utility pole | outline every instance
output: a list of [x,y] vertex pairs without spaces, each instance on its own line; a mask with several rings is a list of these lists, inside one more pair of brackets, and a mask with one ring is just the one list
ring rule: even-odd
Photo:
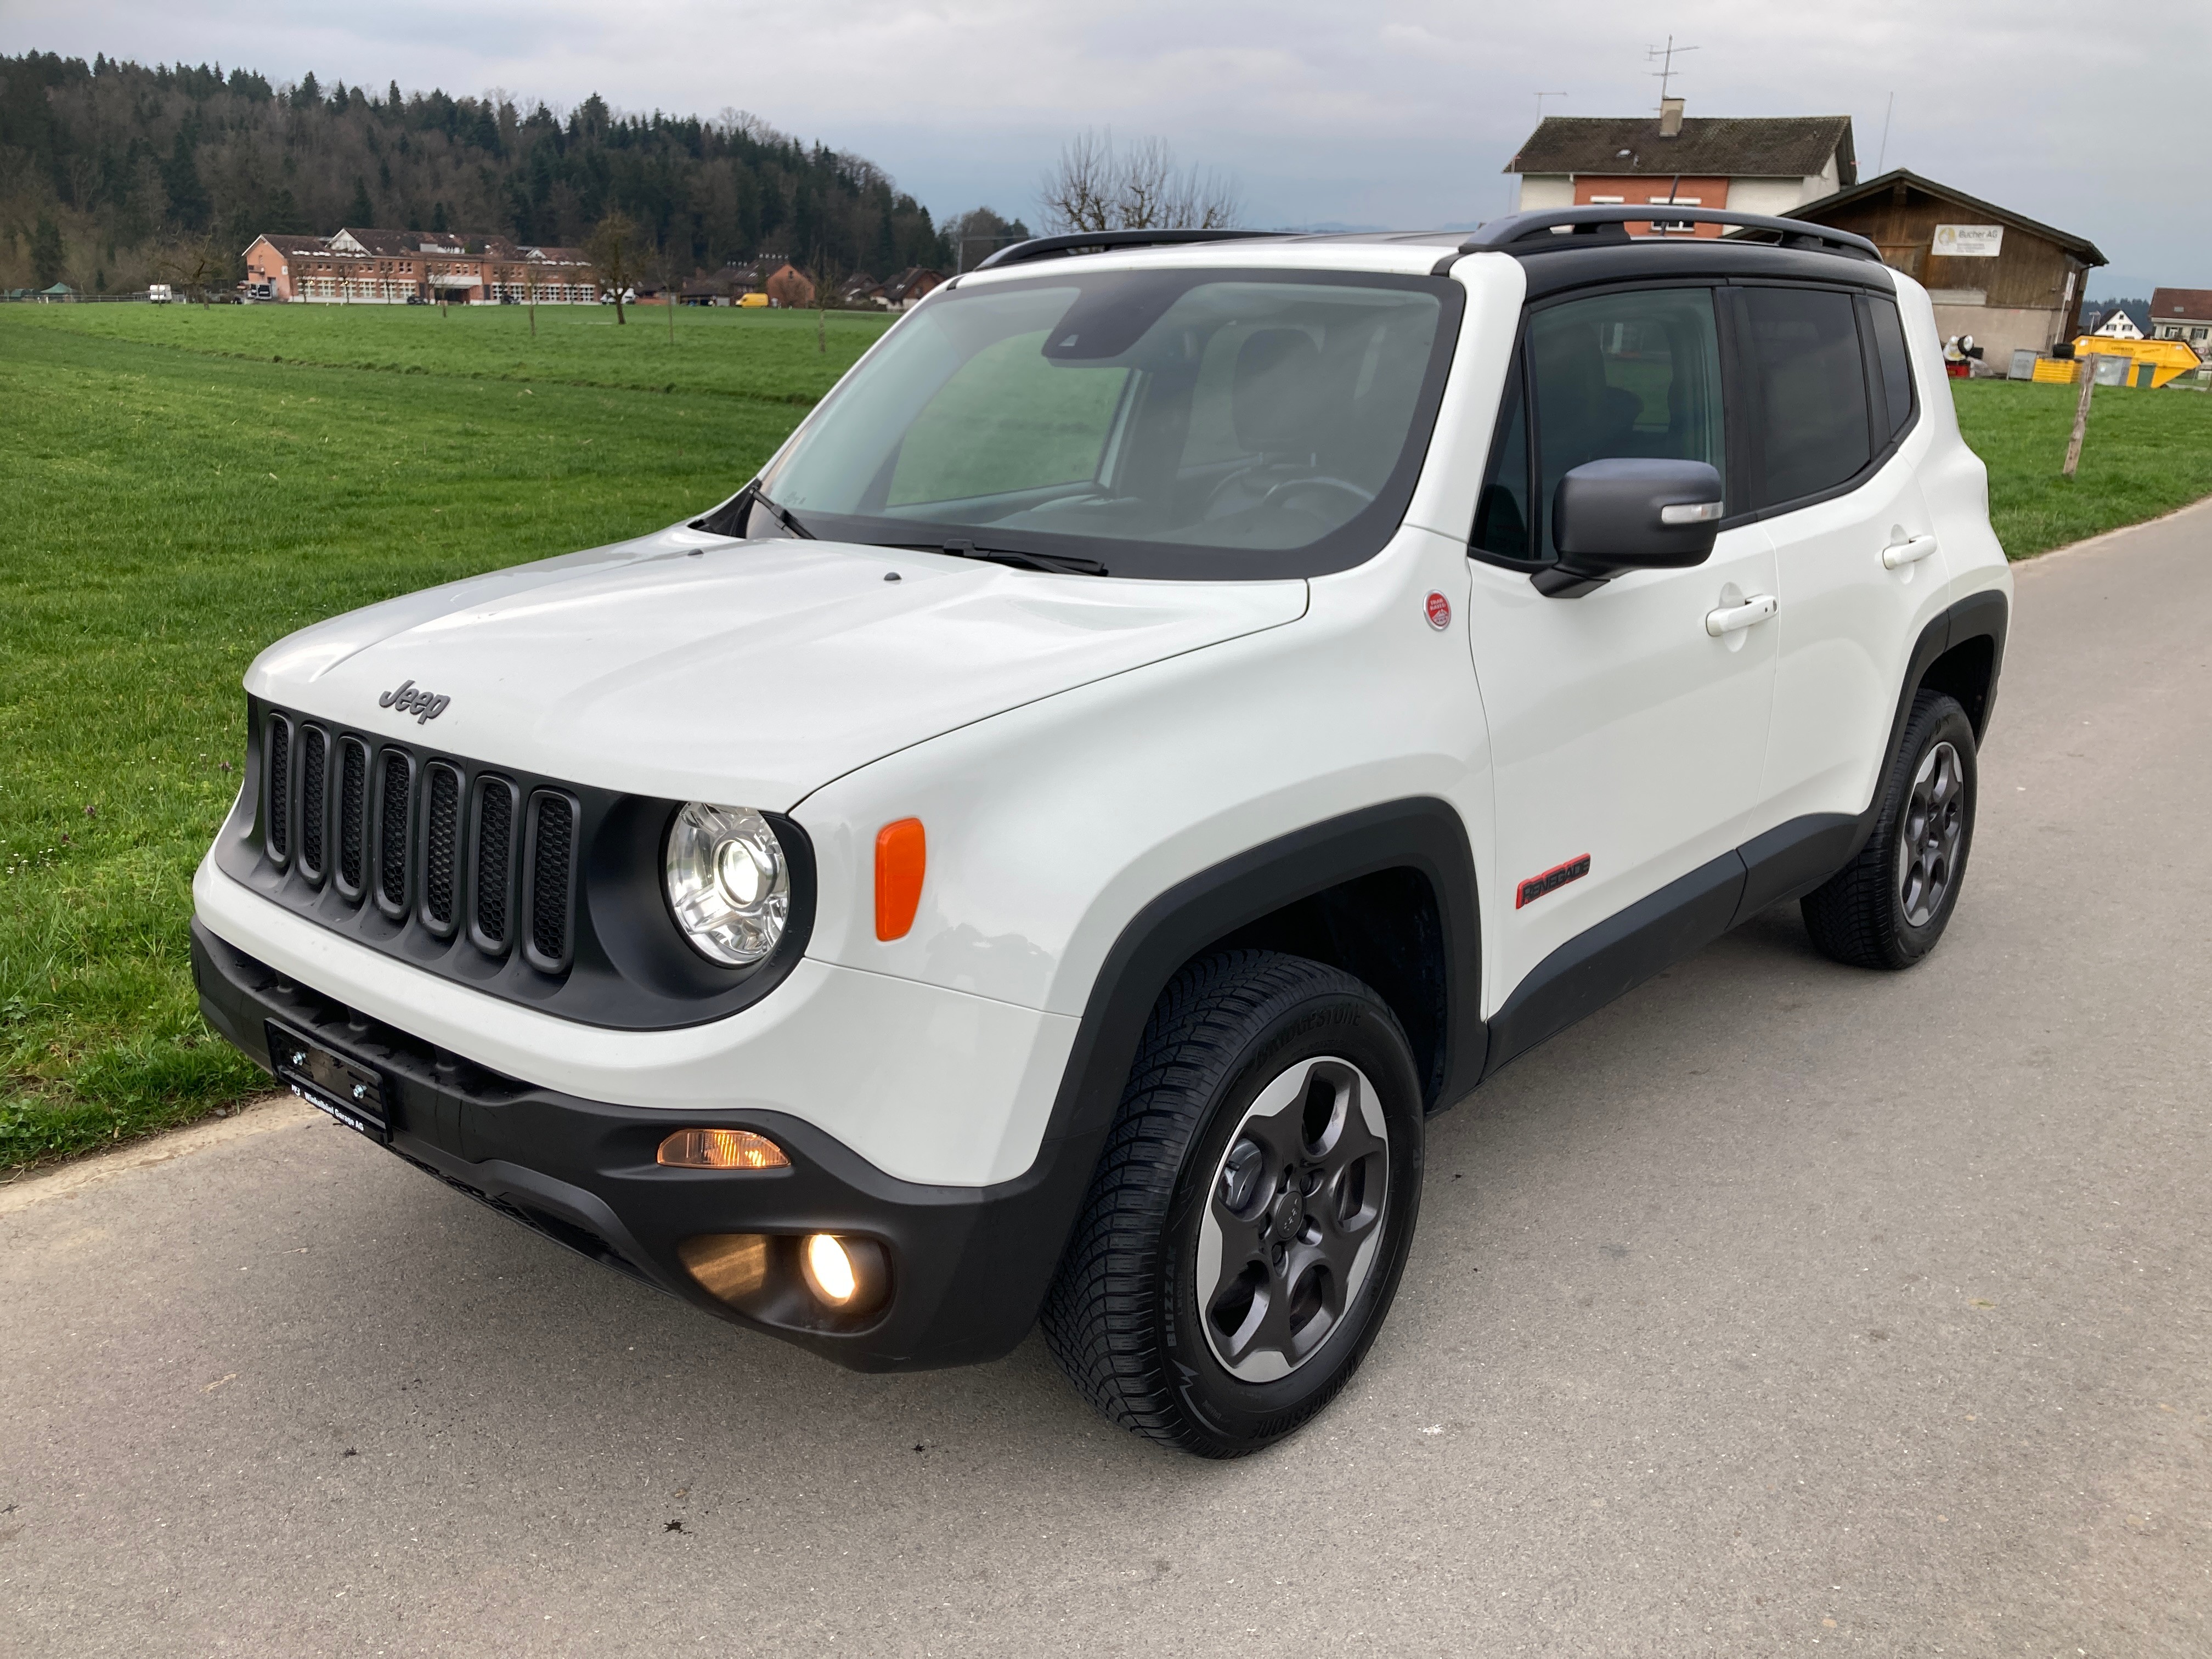
[[1663,46],[1647,46],[1647,61],[1662,61],[1662,70],[1650,72],[1653,77],[1662,79],[1662,104],[1669,95],[1669,87],[1672,73],[1672,59],[1674,56],[1699,50],[1699,46],[1676,46],[1670,33]]

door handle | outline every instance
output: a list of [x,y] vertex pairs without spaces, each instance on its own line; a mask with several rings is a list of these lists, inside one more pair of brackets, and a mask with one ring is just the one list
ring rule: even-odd
[[1896,569],[1926,558],[1938,550],[1938,539],[1933,533],[1914,537],[1904,542],[1885,546],[1881,555],[1882,562],[1886,568]]
[[1708,611],[1705,619],[1705,629],[1711,637],[1721,638],[1730,633],[1753,626],[1774,616],[1778,609],[1778,599],[1772,594],[1752,595],[1740,604]]

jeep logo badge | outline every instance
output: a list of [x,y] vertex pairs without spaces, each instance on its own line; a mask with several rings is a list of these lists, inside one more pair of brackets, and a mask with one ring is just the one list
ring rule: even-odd
[[416,714],[419,725],[436,717],[445,710],[450,702],[450,696],[415,689],[413,680],[408,679],[394,690],[382,694],[378,700],[380,707],[392,708],[403,714],[412,713]]

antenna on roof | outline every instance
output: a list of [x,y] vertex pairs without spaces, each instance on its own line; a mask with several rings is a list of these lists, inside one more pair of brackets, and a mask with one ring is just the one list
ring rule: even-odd
[[1653,77],[1662,79],[1662,104],[1670,95],[1669,84],[1672,74],[1672,58],[1675,55],[1699,50],[1699,46],[1676,46],[1670,33],[1664,46],[1647,46],[1647,61],[1662,61],[1662,70],[1649,72]]
[[1538,106],[1538,118],[1540,125],[1544,118],[1543,103],[1546,99],[1555,96],[1563,98],[1570,95],[1565,92],[1550,92],[1540,91],[1534,94]]
[[1878,155],[1876,172],[1878,177],[1885,169],[1887,142],[1889,135],[1895,96],[1894,90],[1889,93],[1885,115],[1885,118]]

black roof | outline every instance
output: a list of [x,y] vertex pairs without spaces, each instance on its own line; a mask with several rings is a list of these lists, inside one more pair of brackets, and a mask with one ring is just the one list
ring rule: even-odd
[[1544,118],[1504,170],[1507,173],[1745,177],[1808,177],[1819,174],[1833,155],[1841,181],[1848,186],[1856,177],[1850,118],[1845,115],[1778,118],[1685,118],[1676,137],[1662,137],[1659,118]]
[[1866,202],[1899,185],[2007,224],[2050,241],[2081,258],[2087,266],[2100,266],[2109,263],[2094,244],[2086,239],[2063,231],[1900,167],[1792,210],[1790,216],[1825,223],[1820,216]]

